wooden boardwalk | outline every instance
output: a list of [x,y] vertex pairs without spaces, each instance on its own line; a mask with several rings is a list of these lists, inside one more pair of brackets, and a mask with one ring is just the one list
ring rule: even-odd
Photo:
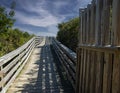
[[56,68],[60,66],[57,66],[56,64],[55,55],[53,55],[52,48],[51,50],[50,43],[51,45],[50,40],[49,38],[45,38],[42,43],[35,48],[28,62],[24,68],[21,72],[20,74],[12,84],[8,90],[8,92],[6,93],[74,93],[74,92],[69,82],[64,76],[60,76],[61,71],[58,71],[60,70]]

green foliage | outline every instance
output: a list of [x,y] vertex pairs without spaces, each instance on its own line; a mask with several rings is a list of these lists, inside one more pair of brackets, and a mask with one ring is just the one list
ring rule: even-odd
[[12,4],[11,9],[8,13],[4,7],[0,6],[0,32],[2,32],[6,31],[13,26],[15,19],[13,19],[13,17],[15,14],[14,10],[14,6]]
[[0,34],[0,56],[5,55],[3,54],[9,53],[9,52],[14,50],[22,45],[26,42],[31,38],[34,36],[27,33],[28,32],[23,32],[18,29],[9,29],[8,31],[1,33]]
[[4,7],[0,6],[0,56],[2,56],[7,53],[14,50],[15,49],[19,47],[29,40],[29,39],[33,37],[33,35],[28,34],[30,33],[20,31],[19,29],[12,29],[12,27],[14,23],[15,19],[14,21],[13,17],[15,14],[14,10],[15,6],[15,2],[14,1],[11,5],[11,9],[8,13]]
[[62,43],[74,51],[76,51],[76,48],[78,44],[78,38],[79,24],[79,18],[75,18],[70,20],[69,21],[64,23],[58,24],[58,28],[59,30],[57,34],[57,39]]

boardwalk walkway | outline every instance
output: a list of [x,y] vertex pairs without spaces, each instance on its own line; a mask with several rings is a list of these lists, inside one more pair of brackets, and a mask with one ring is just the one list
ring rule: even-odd
[[74,93],[72,88],[69,82],[65,77],[60,75],[61,73],[61,72],[58,65],[55,64],[58,64],[52,50],[50,46],[51,43],[49,38],[44,38],[43,42],[38,46],[35,48],[27,64],[24,68],[20,74],[12,84],[10,88],[9,88],[7,93]]

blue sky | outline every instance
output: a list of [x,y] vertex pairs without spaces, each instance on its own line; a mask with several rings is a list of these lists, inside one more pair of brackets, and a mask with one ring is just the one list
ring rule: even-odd
[[[56,35],[58,30],[57,28],[57,24],[63,22],[64,22],[70,19],[78,16],[79,14],[79,8],[88,6],[86,5],[91,2],[91,0],[13,0],[15,1],[16,1],[16,6],[15,11],[16,13],[14,17],[16,20],[14,27],[14,28],[18,28],[23,31],[28,31],[26,32],[37,34],[35,35],[46,36],[54,36]],[[0,5],[1,5],[7,8],[7,10],[9,10],[10,4],[11,1],[14,1],[12,0],[0,0]]]

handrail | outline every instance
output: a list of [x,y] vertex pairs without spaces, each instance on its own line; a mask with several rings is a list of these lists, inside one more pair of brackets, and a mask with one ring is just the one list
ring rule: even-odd
[[6,92],[10,85],[14,80],[22,69],[26,63],[32,52],[35,46],[39,44],[42,40],[42,37],[34,37],[31,39],[26,43],[22,46],[15,50],[1,57],[0,58],[0,93],[6,93]]
[[54,38],[52,39],[53,47],[55,52],[58,57],[58,58],[62,65],[66,73],[67,77],[71,83],[74,89],[75,89],[75,80],[76,66],[76,53],[75,53],[71,50],[62,44]]

